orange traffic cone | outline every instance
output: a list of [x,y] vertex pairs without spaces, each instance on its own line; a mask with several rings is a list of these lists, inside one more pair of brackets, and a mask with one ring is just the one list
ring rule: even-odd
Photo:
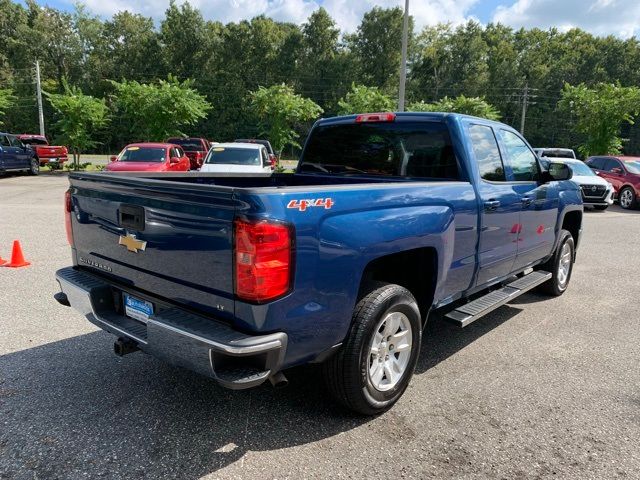
[[8,267],[15,268],[22,267],[30,265],[30,262],[25,261],[21,246],[19,241],[15,240],[13,243],[12,254],[10,263],[5,263],[2,267]]

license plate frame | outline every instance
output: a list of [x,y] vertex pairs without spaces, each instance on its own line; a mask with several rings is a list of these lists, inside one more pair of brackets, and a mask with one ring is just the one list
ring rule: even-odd
[[129,317],[142,322],[146,324],[151,316],[153,315],[155,309],[153,303],[147,301],[123,292],[123,303],[125,315]]

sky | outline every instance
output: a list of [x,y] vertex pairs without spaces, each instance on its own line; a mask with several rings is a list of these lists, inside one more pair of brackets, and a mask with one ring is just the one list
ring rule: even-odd
[[[523,27],[558,28],[562,30],[578,27],[598,35],[613,35],[623,38],[634,36],[640,37],[640,0],[410,0],[409,12],[413,15],[418,28],[442,22],[457,24],[473,19],[482,23],[499,22],[516,28]],[[323,5],[345,33],[355,31],[364,13],[375,6],[385,7],[404,6],[404,0],[190,0],[191,4],[201,10],[206,19],[217,20],[224,22],[237,21],[263,14],[277,20],[303,23],[314,10]],[[161,18],[170,0],[83,0],[90,12],[108,18],[115,12],[126,9],[152,17],[157,20]],[[74,0],[36,0],[40,3],[66,10],[73,10]]]

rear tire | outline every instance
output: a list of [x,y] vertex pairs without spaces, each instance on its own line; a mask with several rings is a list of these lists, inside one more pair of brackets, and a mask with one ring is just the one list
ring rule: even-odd
[[38,159],[36,158],[32,158],[30,162],[30,167],[28,171],[29,175],[30,175],[34,176],[39,174],[40,164]]
[[630,187],[624,187],[619,193],[619,200],[620,206],[624,209],[635,209],[637,206],[637,199],[634,190]]
[[408,290],[398,285],[377,282],[369,285],[354,310],[350,332],[339,351],[325,362],[322,369],[325,382],[332,396],[340,403],[352,410],[364,415],[376,415],[388,410],[402,395],[406,389],[412,376],[419,356],[421,340],[421,318],[416,300]]
[[566,290],[570,281],[575,257],[575,244],[572,235],[566,230],[560,230],[560,240],[557,248],[552,258],[539,268],[552,273],[552,278],[540,285],[539,290],[544,293],[554,296],[561,296]]

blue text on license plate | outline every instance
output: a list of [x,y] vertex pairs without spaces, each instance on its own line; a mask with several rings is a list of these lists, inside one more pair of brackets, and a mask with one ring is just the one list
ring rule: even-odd
[[127,294],[124,294],[124,300],[125,314],[130,317],[144,322],[146,323],[151,315],[153,314],[153,304],[149,302],[136,298]]

